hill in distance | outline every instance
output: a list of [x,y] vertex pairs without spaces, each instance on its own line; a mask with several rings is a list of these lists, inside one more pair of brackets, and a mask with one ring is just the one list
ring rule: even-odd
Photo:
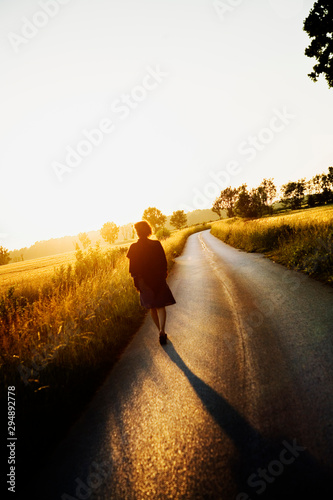
[[[35,259],[41,257],[45,257],[75,250],[76,243],[79,243],[78,235],[74,236],[67,236],[41,241],[37,241],[34,245],[16,250],[10,252],[11,262],[17,262],[23,260]],[[215,221],[220,217],[210,209],[200,209],[187,213],[187,225],[189,226],[205,222]],[[119,228],[119,235],[116,243],[120,243],[129,240],[133,239],[133,224],[129,223]],[[89,231],[87,233],[93,245],[99,240],[102,247],[107,244],[101,236],[99,230],[95,231]],[[171,215],[167,219],[166,226],[169,230],[174,229],[170,222]]]

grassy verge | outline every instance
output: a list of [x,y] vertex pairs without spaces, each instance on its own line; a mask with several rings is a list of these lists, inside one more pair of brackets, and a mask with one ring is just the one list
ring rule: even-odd
[[[5,402],[7,386],[16,386],[16,415],[17,433],[20,439],[20,453],[21,469],[17,474],[21,478],[30,473],[29,463],[34,468],[34,457],[41,456],[50,451],[86,405],[142,322],[145,314],[128,271],[127,247],[115,248],[105,252],[96,246],[85,252],[77,252],[75,263],[61,266],[51,275],[41,276],[36,266],[36,274],[30,273],[28,279],[15,286],[9,286],[0,297],[0,346],[1,400]],[[163,242],[170,271],[176,257],[181,253],[189,235],[209,227],[201,225],[179,231]]]
[[250,252],[261,252],[273,260],[293,269],[302,271],[326,283],[333,284],[333,206],[310,209],[297,211],[287,214],[254,220],[242,220],[235,218],[213,223],[211,232],[221,240],[235,247]]

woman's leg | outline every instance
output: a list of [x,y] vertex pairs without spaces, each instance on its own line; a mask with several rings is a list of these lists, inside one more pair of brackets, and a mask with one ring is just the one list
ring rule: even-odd
[[152,318],[159,331],[160,331],[160,325],[158,313],[156,308],[151,308],[150,311]]
[[156,309],[158,318],[159,320],[159,328],[160,332],[165,333],[166,314],[166,310],[165,307],[161,307],[163,308],[158,308]]

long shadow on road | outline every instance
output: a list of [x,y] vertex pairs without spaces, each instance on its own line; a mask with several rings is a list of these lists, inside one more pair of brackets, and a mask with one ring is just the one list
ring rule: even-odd
[[293,436],[281,436],[277,439],[271,440],[263,436],[234,408],[219,394],[191,371],[177,352],[169,340],[168,344],[164,346],[164,350],[170,358],[185,375],[196,393],[212,417],[221,428],[233,441],[239,453],[240,458],[235,473],[235,480],[240,493],[237,500],[247,500],[255,498],[275,500],[309,497],[316,498],[322,498],[331,492],[332,474],[317,462]]

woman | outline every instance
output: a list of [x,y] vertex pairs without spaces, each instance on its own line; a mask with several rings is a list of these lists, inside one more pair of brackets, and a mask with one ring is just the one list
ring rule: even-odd
[[152,229],[148,222],[144,221],[140,221],[134,225],[138,236],[138,241],[130,246],[127,256],[130,262],[129,267],[129,271],[134,280],[135,286],[140,293],[140,301],[142,306],[150,310],[153,320],[159,331],[159,339],[161,344],[166,344],[167,340],[167,334],[165,333],[166,313],[165,307],[169,305],[175,304],[175,300],[170,289],[166,283],[167,271],[167,263],[165,253],[161,243],[157,240],[152,240],[148,238],[152,233]]

